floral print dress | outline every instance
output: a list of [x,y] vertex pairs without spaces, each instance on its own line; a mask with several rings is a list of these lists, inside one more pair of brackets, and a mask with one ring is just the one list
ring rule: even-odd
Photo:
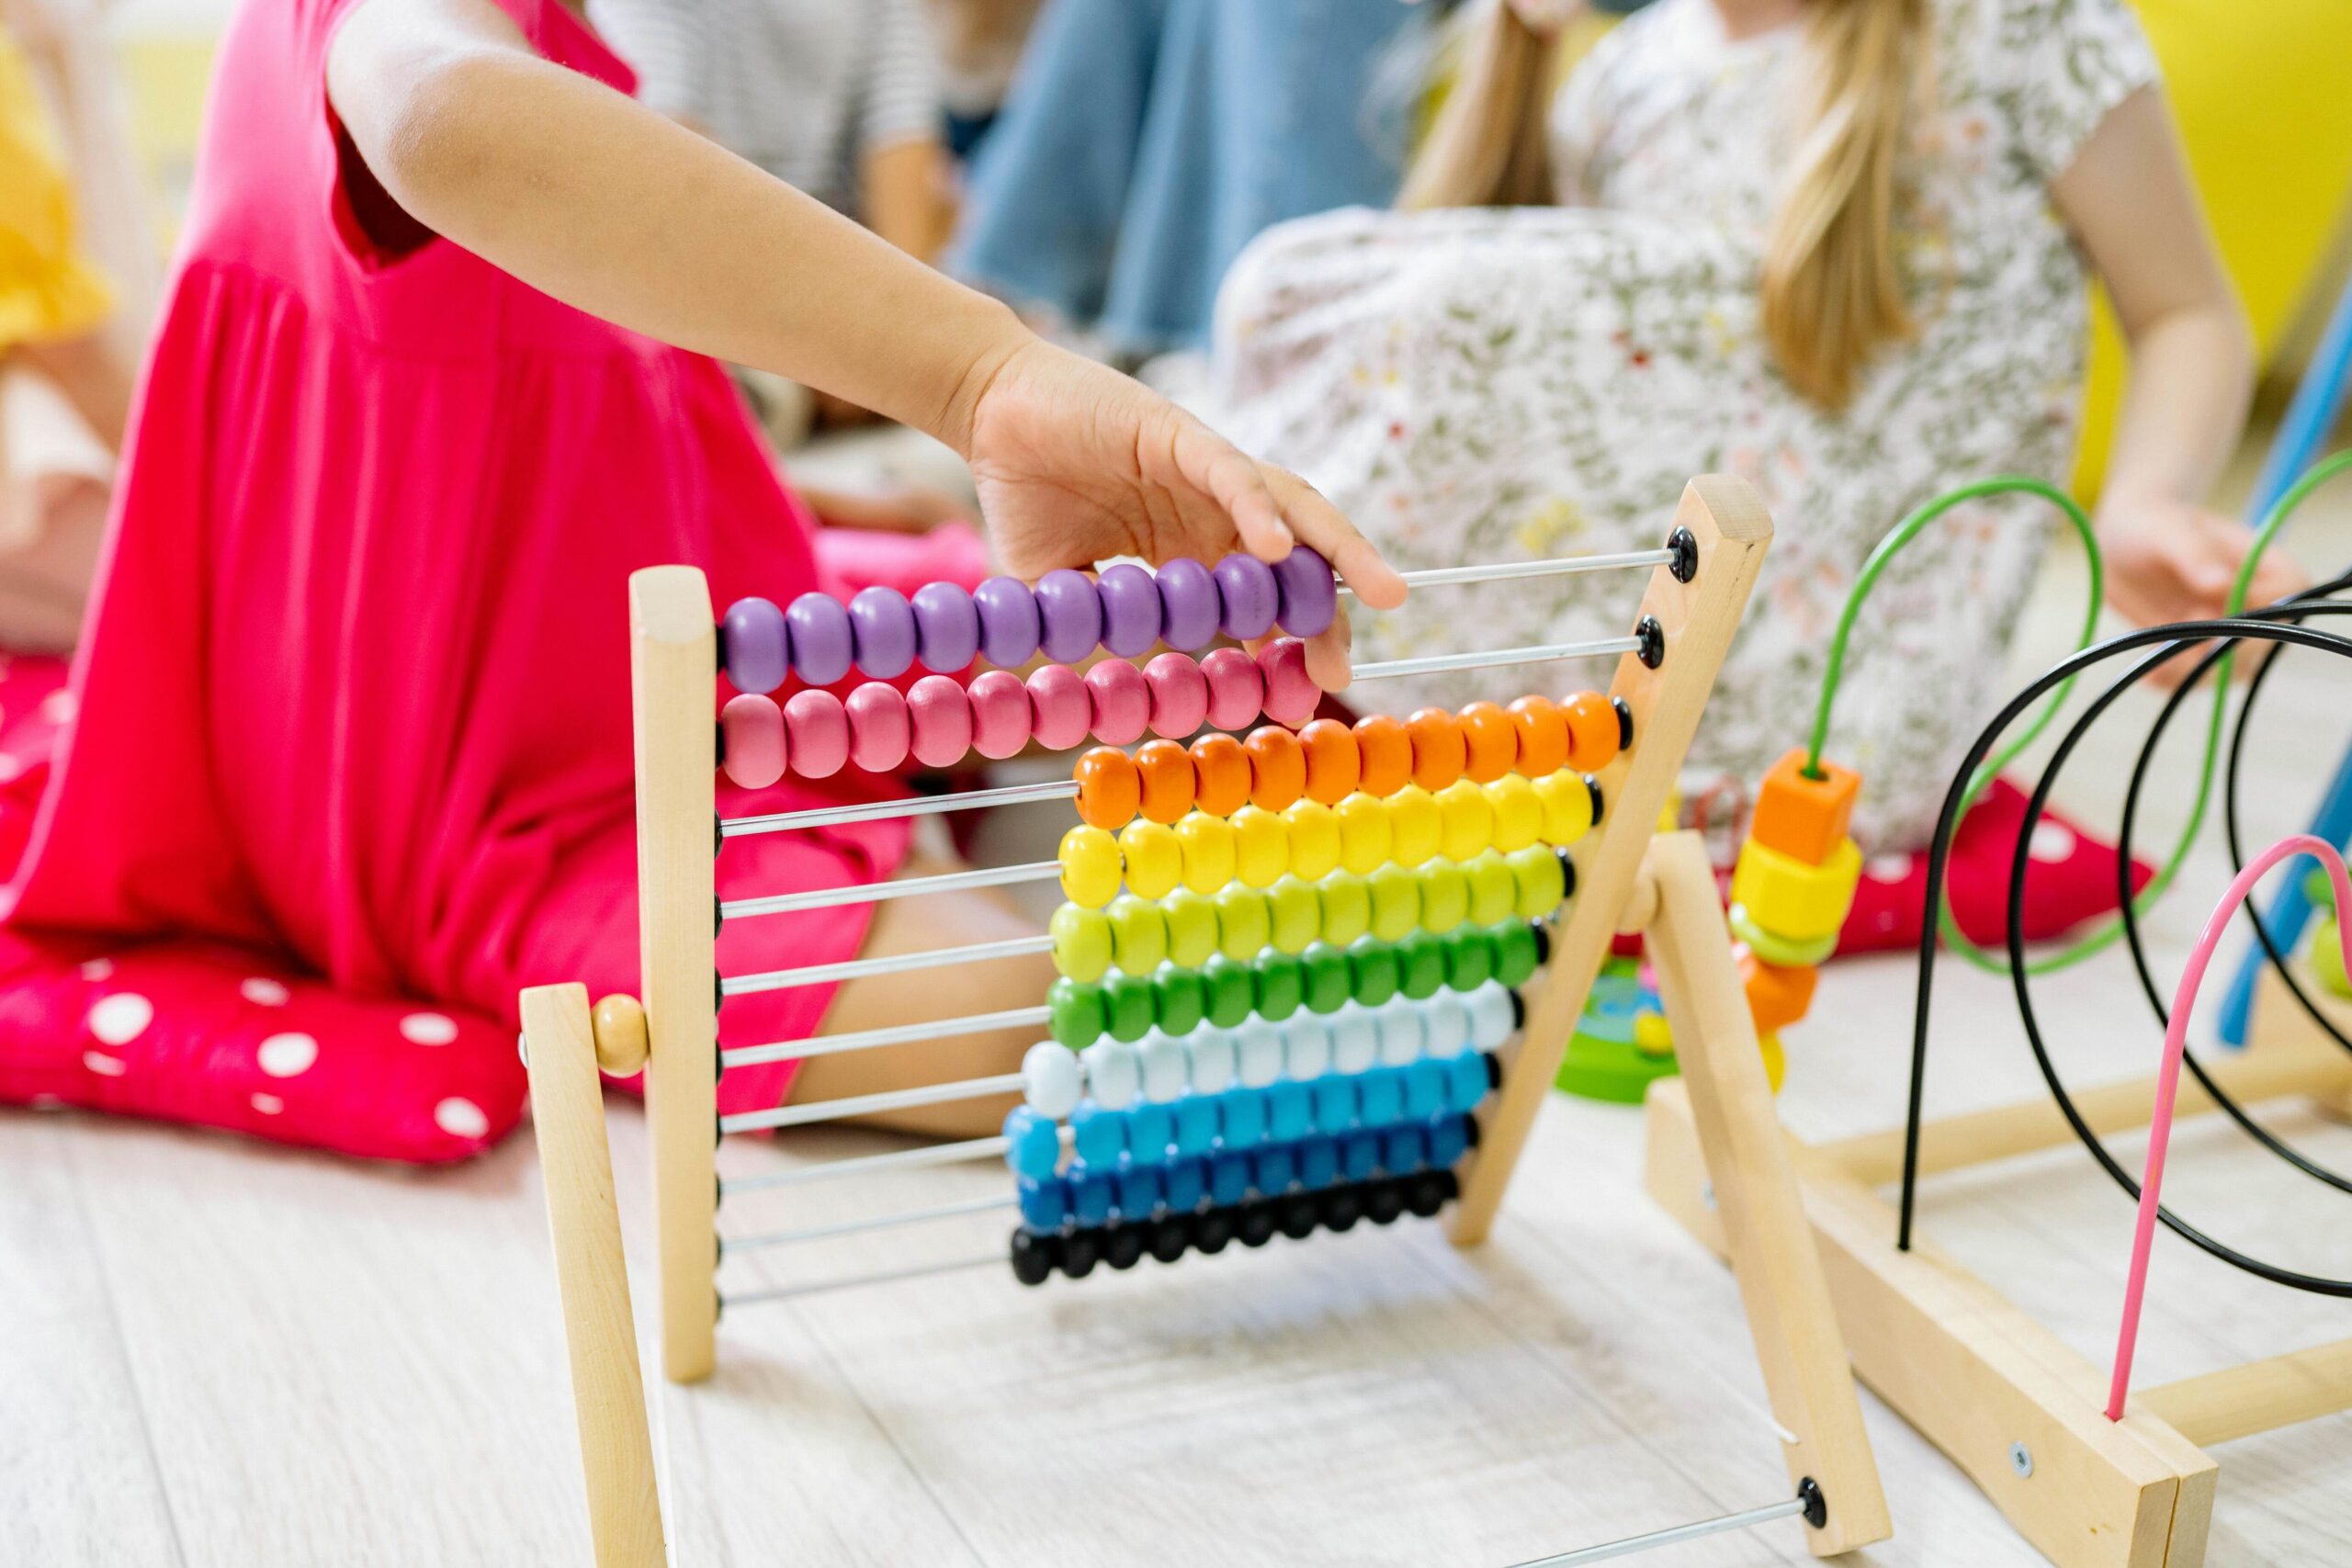
[[[2086,267],[2052,205],[2048,188],[2109,110],[2157,76],[2149,45],[2122,0],[1931,0],[1933,42],[1906,156],[1901,248],[1918,329],[1916,340],[1880,355],[1842,414],[1813,406],[1778,376],[1759,332],[1758,259],[1794,133],[1807,47],[1802,24],[1733,40],[1710,0],[1662,0],[1611,34],[1571,76],[1552,114],[1561,208],[1333,213],[1270,230],[1236,264],[1222,294],[1204,412],[1247,448],[1305,472],[1404,570],[1655,546],[1690,475],[1726,470],[1758,487],[1779,530],[1759,587],[1692,754],[1692,789],[1728,775],[1749,781],[1807,731],[1834,624],[1862,560],[1902,515],[1948,487],[2002,472],[2064,480],[2072,458],[2086,355]],[[1883,578],[1856,630],[1830,738],[1834,753],[1866,774],[1861,836],[1883,850],[1923,841],[1958,759],[2001,696],[2003,653],[2055,519],[2040,503],[2001,500],[1957,509],[1915,542]],[[1367,659],[1623,633],[1633,588],[1623,574],[1432,590],[1396,615],[1360,617],[1356,648]],[[1590,665],[1429,677],[1380,687],[1380,705],[1401,707],[1592,684]]]

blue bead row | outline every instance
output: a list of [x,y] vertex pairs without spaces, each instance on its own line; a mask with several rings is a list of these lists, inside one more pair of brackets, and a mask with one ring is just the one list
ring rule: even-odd
[[1051,1231],[1071,1224],[1083,1227],[1234,1204],[1254,1198],[1272,1199],[1294,1191],[1318,1191],[1338,1182],[1361,1182],[1381,1175],[1402,1178],[1428,1169],[1450,1169],[1472,1145],[1472,1123],[1464,1113],[1442,1111],[1430,1116],[1331,1135],[1322,1134],[1160,1161],[1139,1161],[1128,1156],[1106,1165],[1074,1163],[1068,1174],[1022,1178],[1016,1185],[1023,1223],[1033,1231]]
[[[1407,1066],[1376,1066],[1359,1073],[1328,1073],[1309,1080],[1281,1080],[1262,1089],[1235,1089],[1210,1095],[1190,1095],[1170,1103],[1141,1102],[1115,1111],[1089,1100],[1081,1101],[1069,1119],[1076,1163],[1101,1170],[1127,1159],[1151,1164],[1297,1140],[1314,1133],[1330,1136],[1443,1114],[1467,1114],[1484,1099],[1495,1082],[1496,1059],[1488,1055],[1465,1051],[1452,1057],[1426,1057]],[[1055,1123],[1023,1104],[1009,1113],[1003,1126],[1007,1165],[1020,1178],[1053,1177],[1061,1163],[1061,1141]]]

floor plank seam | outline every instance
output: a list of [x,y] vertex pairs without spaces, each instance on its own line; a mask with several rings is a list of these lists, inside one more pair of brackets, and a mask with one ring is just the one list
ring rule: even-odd
[[104,1288],[107,1333],[116,1349],[134,1401],[141,1448],[160,1498],[175,1560],[183,1568],[188,1564],[177,1505],[156,1447],[149,1397],[130,1347],[119,1310],[118,1276],[88,1201],[78,1141],[68,1132],[61,1140],[69,1169],[74,1207],[91,1248]]

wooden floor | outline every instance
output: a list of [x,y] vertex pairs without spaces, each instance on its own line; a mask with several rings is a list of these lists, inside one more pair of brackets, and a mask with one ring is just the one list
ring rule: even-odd
[[[1785,1489],[1731,1279],[1639,1193],[1639,1115],[1560,1099],[1548,1109],[1493,1241],[1465,1255],[1416,1222],[1024,1292],[999,1267],[740,1312],[722,1323],[719,1376],[655,1403],[676,1560],[684,1564],[1504,1563],[1779,1499]],[[0,1562],[71,1565],[585,1563],[586,1547],[542,1206],[527,1136],[459,1171],[410,1174],[69,1113],[1,1112],[0,1137]],[[1939,1181],[1923,1211],[1932,1234],[2095,1360],[2109,1350],[2132,1209],[2079,1152]],[[2352,1417],[2224,1446],[2211,1562],[2222,1565],[2340,1562],[2352,1527]],[[1900,1115],[1911,966],[1892,958],[1838,964],[1808,1024],[1791,1032],[1787,1119],[1813,1137],[1871,1129]],[[2149,1382],[2352,1334],[2352,1306],[2262,1286],[2163,1237],[2139,1367]],[[2341,1202],[2212,1123],[2184,1128],[2166,1196],[2229,1240],[2293,1267],[2352,1276],[2352,1237]],[[2039,1562],[1950,1465],[1872,1401],[1869,1413],[1898,1534],[1855,1562],[1977,1568]],[[2346,739],[2343,672],[2301,657],[2267,695],[2248,837],[2293,828]],[[1954,1111],[2037,1092],[2005,980],[1944,966],[1929,1103]],[[2062,1071],[2086,1081],[2148,1071],[2161,1039],[2120,954],[2040,983]],[[997,1214],[729,1261],[730,1288],[996,1249],[1005,1224]],[[733,1235],[1005,1190],[1001,1168],[914,1172],[861,1189],[748,1197],[721,1216]],[[2166,984],[2227,868],[2211,846],[2152,925]],[[1661,1566],[1805,1562],[1799,1531],[1786,1524],[1657,1553]],[[648,1243],[643,1121],[631,1102],[612,1113],[625,1222],[639,1265]],[[2076,808],[2110,808],[2137,699],[2077,765]],[[744,1172],[878,1142],[837,1133],[722,1151],[722,1167]],[[2058,645],[2079,588],[2062,560],[2018,658],[2029,668]],[[2352,1133],[2286,1105],[2269,1119],[2337,1169],[2352,1169]],[[2352,507],[2337,505],[2307,534],[2306,560],[2352,556]],[[2187,753],[2149,820],[2177,823]]]

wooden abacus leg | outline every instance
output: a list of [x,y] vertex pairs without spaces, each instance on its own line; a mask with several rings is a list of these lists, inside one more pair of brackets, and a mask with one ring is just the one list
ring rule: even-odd
[[1715,880],[1698,836],[1679,831],[1656,840],[1646,861],[1657,900],[1645,933],[1705,1164],[1775,1418],[1787,1432],[1785,1458],[1792,1480],[1815,1479],[1827,1501],[1826,1521],[1807,1537],[1816,1555],[1841,1553],[1888,1537],[1891,1523],[1826,1280],[1806,1222],[1793,1167],[1779,1125],[1758,1039],[1736,968]]
[[1664,567],[1655,570],[1638,613],[1661,631],[1665,656],[1655,668],[1633,654],[1622,658],[1610,692],[1634,716],[1634,745],[1599,776],[1607,807],[1602,823],[1577,845],[1577,886],[1515,1049],[1507,1056],[1499,1094],[1482,1120],[1480,1145],[1465,1167],[1462,1195],[1449,1218],[1449,1234],[1457,1246],[1475,1245],[1489,1231],[1535,1117],[1556,1080],[1567,1044],[1640,874],[1644,852],[1673,788],[1723,660],[1728,651],[1772,535],[1770,519],[1752,489],[1734,478],[1702,475],[1686,488],[1674,521],[1695,543],[1696,570],[1686,582]]
[[695,569],[665,565],[636,571],[629,581],[642,983],[650,1045],[645,1084],[650,1137],[661,1284],[663,1373],[673,1382],[698,1382],[713,1371],[717,1294],[716,1190],[717,1081],[713,779],[717,763],[712,697],[718,669],[717,637],[706,581]]
[[535,1132],[548,1203],[596,1564],[601,1568],[661,1568],[666,1560],[652,1454],[586,990],[577,984],[536,987],[522,992],[521,1010]]

